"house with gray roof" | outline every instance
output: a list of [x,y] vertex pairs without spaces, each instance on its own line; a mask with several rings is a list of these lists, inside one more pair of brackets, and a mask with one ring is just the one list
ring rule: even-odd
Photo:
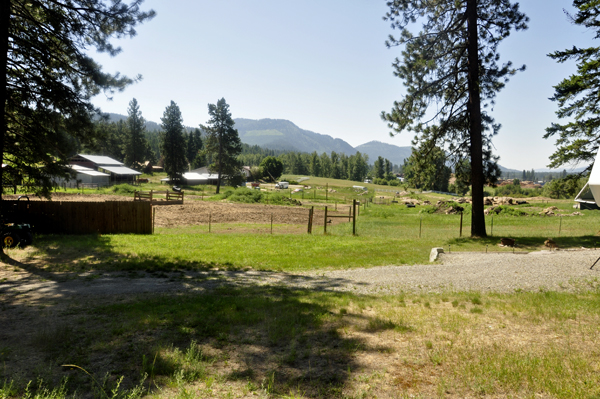
[[82,167],[92,171],[100,172],[109,176],[109,184],[135,183],[138,177],[142,173],[130,168],[124,166],[124,163],[118,161],[106,156],[101,156],[81,154],[78,154],[70,159],[70,163],[74,169],[78,167],[80,171]]

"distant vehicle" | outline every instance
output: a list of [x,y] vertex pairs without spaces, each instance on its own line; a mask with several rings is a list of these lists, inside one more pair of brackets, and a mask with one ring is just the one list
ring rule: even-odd
[[372,183],[372,180],[370,179],[366,179],[365,178],[364,183],[368,183],[366,184],[371,183]]
[[281,189],[285,189],[289,188],[289,182],[281,181],[282,182],[278,182],[275,186],[275,188]]
[[256,189],[260,190],[260,183],[258,182],[252,182],[251,185],[252,189]]
[[354,185],[353,188],[359,190],[368,191],[368,189],[366,187],[362,186]]

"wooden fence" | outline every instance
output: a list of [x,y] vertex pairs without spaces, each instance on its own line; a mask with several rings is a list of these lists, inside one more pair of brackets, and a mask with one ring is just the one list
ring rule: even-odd
[[[166,190],[167,191],[158,191],[150,190],[149,192],[137,191],[134,192],[134,201],[148,201],[155,205],[160,205],[183,204],[184,202],[184,192],[178,192]],[[156,197],[157,194],[160,197]]]
[[11,213],[15,221],[32,224],[35,233],[54,234],[116,234],[123,233],[152,234],[152,204],[148,202],[117,201],[111,202],[34,201],[29,202],[19,201],[2,201],[4,214]]

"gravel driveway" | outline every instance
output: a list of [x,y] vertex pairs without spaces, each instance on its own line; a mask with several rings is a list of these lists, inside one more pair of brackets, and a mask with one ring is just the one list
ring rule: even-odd
[[0,274],[0,297],[5,299],[14,298],[33,300],[70,299],[77,297],[110,297],[121,295],[183,291],[203,292],[220,286],[281,285],[292,287],[336,291],[347,291],[363,294],[392,294],[404,291],[418,292],[469,291],[506,292],[547,290],[570,291],[600,286],[600,263],[590,271],[590,267],[600,256],[600,250],[575,250],[571,251],[543,251],[524,254],[500,253],[462,253],[442,254],[439,261],[434,264],[406,266],[385,266],[355,269],[290,273],[255,271],[217,271],[172,273],[167,277],[158,277],[145,273],[130,274],[124,273],[92,273],[83,276],[37,274],[6,267]]
[[408,291],[439,292],[448,290],[463,291],[511,292],[518,290],[535,291],[542,289],[555,290],[575,290],[587,285],[600,286],[600,263],[590,270],[592,265],[600,255],[600,250],[577,250],[575,251],[545,251],[526,253],[463,253],[441,254],[438,262],[427,265],[401,266],[387,266],[364,269],[355,269],[331,271],[324,273],[306,273],[310,276],[317,276],[339,282],[338,290],[351,290],[361,293],[393,293],[404,290]]

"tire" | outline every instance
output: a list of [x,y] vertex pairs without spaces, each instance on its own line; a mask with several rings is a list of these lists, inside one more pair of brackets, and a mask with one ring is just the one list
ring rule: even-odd
[[17,246],[20,242],[20,238],[19,235],[14,232],[7,232],[2,235],[2,243],[3,247],[13,248]]

